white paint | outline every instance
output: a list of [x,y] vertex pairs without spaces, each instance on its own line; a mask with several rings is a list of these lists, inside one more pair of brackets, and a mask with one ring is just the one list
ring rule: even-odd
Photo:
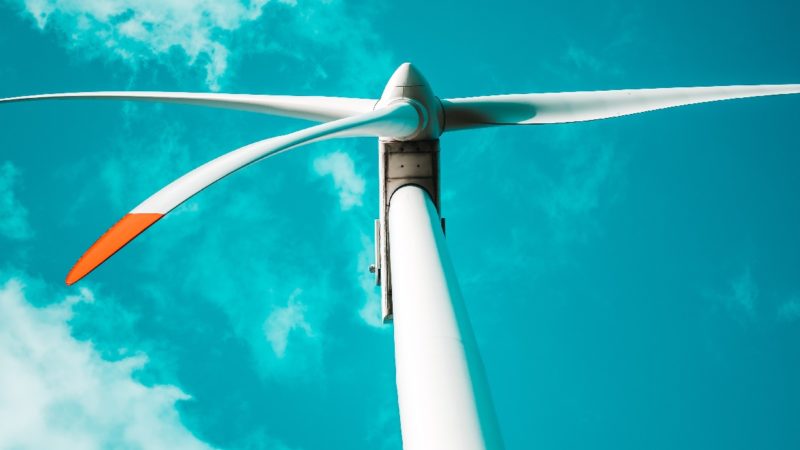
[[7,103],[38,100],[89,99],[104,99],[157,102],[183,104],[239,110],[304,119],[313,121],[324,122],[362,114],[372,111],[377,100],[349,98],[314,96],[265,95],[207,93],[132,91],[109,91],[105,92],[84,92],[49,94],[15,97],[0,99],[0,103]]
[[502,449],[503,445],[482,364],[463,301],[446,247],[437,212],[427,193],[419,187],[410,185],[398,189],[390,200],[389,223],[390,254],[393,294],[396,371],[403,446],[405,450],[469,450]]
[[548,124],[587,121],[610,118],[674,107],[715,101],[800,93],[800,84],[786,85],[768,85],[641,89],[626,90],[503,95],[450,99],[443,101],[445,115],[446,131],[504,124]]
[[375,107],[377,109],[399,101],[411,103],[418,111],[421,117],[422,123],[416,134],[407,140],[419,140],[436,139],[442,134],[444,119],[441,103],[434,94],[433,90],[420,71],[410,63],[403,63],[395,71],[388,81],[380,98]]

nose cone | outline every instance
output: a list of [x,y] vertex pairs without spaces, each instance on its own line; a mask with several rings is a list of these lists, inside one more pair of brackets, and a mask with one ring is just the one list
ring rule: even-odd
[[415,91],[430,93],[432,95],[429,85],[419,70],[410,63],[407,62],[400,65],[391,76],[384,89],[381,99],[385,100],[404,97],[414,98]]
[[441,105],[427,81],[416,67],[409,63],[402,63],[394,72],[387,83],[379,102],[375,106],[379,108],[396,101],[412,101],[420,116],[420,127],[417,133],[408,140],[431,139],[436,139],[441,133],[444,117]]
[[395,71],[386,86],[398,87],[421,86],[427,85],[427,82],[419,70],[410,63],[407,62],[400,65]]

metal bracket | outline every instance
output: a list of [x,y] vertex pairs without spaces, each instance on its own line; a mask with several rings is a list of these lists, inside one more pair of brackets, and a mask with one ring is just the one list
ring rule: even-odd
[[376,221],[375,233],[376,259],[375,267],[376,283],[382,287],[382,318],[384,323],[392,321],[392,299],[391,276],[389,258],[388,219],[389,205],[393,193],[402,186],[413,184],[421,187],[428,192],[436,208],[440,213],[439,140],[401,141],[386,141],[380,140],[379,145],[380,219]]

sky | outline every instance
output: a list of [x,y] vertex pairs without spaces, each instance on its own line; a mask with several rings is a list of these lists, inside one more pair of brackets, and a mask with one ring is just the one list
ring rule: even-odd
[[[307,122],[189,106],[76,101],[1,105],[0,120],[0,449],[401,449],[390,326],[379,323],[379,294],[370,273],[373,221],[378,215],[377,143],[365,138],[317,143],[246,168],[192,198],[74,287],[62,282],[71,265],[108,227],[150,194],[205,161],[253,141],[303,128]],[[800,95],[693,106],[591,123],[462,131],[442,136],[442,211],[447,220],[447,240],[484,362],[504,440],[508,449],[708,449],[800,449],[800,133]],[[410,60],[422,71],[440,98],[512,93],[735,84],[800,83],[800,4],[785,1],[429,2],[178,0],[0,0],[0,97],[52,92],[129,89],[377,97],[396,66]]]

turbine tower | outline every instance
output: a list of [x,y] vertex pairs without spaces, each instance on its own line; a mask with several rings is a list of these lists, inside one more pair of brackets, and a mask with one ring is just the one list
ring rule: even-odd
[[320,123],[286,135],[265,139],[229,152],[185,174],[136,206],[92,245],[69,272],[65,281],[69,285],[77,282],[177,206],[220,179],[252,163],[315,141],[356,136],[377,136],[379,146],[380,216],[375,225],[375,264],[371,267],[382,290],[382,319],[394,326],[397,387],[403,447],[408,450],[474,450],[503,449],[503,444],[479,353],[445,243],[444,222],[440,215],[439,136],[445,132],[500,125],[539,125],[597,120],[674,107],[730,99],[800,93],[800,84],[650,89],[502,95],[447,99],[436,98],[430,85],[415,67],[405,62],[394,72],[379,99],[328,97],[165,92],[89,92],[38,95],[0,99],[0,103],[50,99],[110,99],[166,102],[242,110],[308,120]]

